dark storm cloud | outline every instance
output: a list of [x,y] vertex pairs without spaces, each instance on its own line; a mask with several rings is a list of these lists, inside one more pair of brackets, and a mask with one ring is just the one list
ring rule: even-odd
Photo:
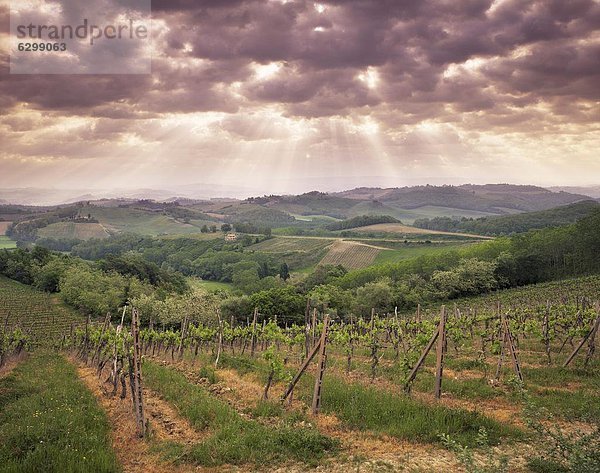
[[[0,106],[4,112],[25,101],[35,108],[75,114],[121,117],[208,111],[237,112],[241,107],[250,109],[270,104],[280,106],[284,115],[306,117],[378,113],[380,117],[391,117],[396,109],[398,116],[389,123],[436,119],[457,121],[450,113],[493,112],[509,107],[525,107],[541,102],[573,114],[575,120],[589,120],[589,114],[578,110],[578,102],[598,99],[600,76],[600,48],[591,35],[600,18],[600,5],[592,0],[554,1],[428,0],[324,0],[317,7],[313,1],[241,0],[160,0],[152,3],[155,20],[164,26],[155,36],[155,54],[152,76],[9,76],[3,73],[0,79]],[[281,66],[277,72],[261,80],[255,76],[253,67],[275,62]],[[377,83],[374,87],[357,78],[374,67]],[[482,61],[474,67],[467,67],[469,59]],[[6,20],[6,9],[2,9],[0,17]]]

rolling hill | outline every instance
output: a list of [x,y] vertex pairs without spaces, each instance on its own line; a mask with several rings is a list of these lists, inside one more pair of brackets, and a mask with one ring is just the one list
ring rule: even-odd
[[[589,199],[586,195],[563,192],[554,192],[540,187],[503,184],[473,185],[468,184],[460,186],[422,186],[386,189],[372,189],[375,199],[385,205],[406,209],[417,209],[427,206],[435,206],[499,214],[542,210]],[[363,188],[356,193],[349,191],[336,194],[336,196],[354,200],[364,200],[368,192]]]
[[459,219],[443,217],[417,220],[413,222],[415,226],[423,229],[456,232],[469,232],[487,235],[505,235],[513,233],[521,233],[530,230],[561,226],[573,223],[600,209],[600,203],[592,200],[587,200],[542,211],[524,213],[502,216],[494,216],[475,219]]
[[[220,227],[223,223],[237,224],[241,228],[250,223],[255,230],[243,229],[237,231],[255,233],[270,228],[290,229],[289,235],[316,234],[332,230],[332,220],[364,219],[375,216],[384,216],[409,224],[418,221],[421,228],[453,232],[496,234],[483,225],[483,221],[516,229],[527,228],[535,217],[527,217],[529,224],[518,218],[511,220],[513,214],[541,211],[589,200],[588,196],[563,191],[555,192],[541,187],[503,184],[469,185],[458,186],[420,186],[396,188],[359,188],[337,193],[310,192],[299,195],[273,195],[244,199],[214,199],[210,200],[172,199],[162,202],[146,199],[107,199],[50,207],[0,206],[0,220],[13,221],[20,227],[12,238],[27,241],[34,241],[39,237],[88,239],[92,237],[101,238],[110,233],[135,233],[145,235],[187,235],[199,233],[203,225]],[[557,222],[569,222],[568,217],[560,213],[538,216],[543,220],[558,218]],[[481,222],[474,226],[447,225],[448,221],[462,221],[466,219]],[[92,221],[75,223],[68,221],[82,219]],[[403,228],[394,232],[410,233],[408,229]],[[507,220],[491,220],[504,215]]]

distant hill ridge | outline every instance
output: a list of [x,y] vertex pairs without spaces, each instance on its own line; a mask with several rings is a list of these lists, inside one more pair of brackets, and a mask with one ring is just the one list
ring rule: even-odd
[[588,196],[580,194],[574,194],[566,192],[553,192],[545,188],[528,185],[496,184],[476,185],[467,184],[458,186],[434,186],[430,185],[384,189],[376,188],[360,188],[332,194],[332,196],[356,200],[377,200],[386,204],[406,209],[414,209],[425,206],[437,206],[504,214],[514,211],[521,212],[543,210],[584,200],[589,200]]

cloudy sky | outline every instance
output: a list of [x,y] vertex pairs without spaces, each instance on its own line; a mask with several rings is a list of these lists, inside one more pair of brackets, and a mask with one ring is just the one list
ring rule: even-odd
[[316,2],[297,0],[153,0],[152,4],[152,74],[70,75],[9,75],[9,1],[0,0],[1,43],[0,68],[0,187],[44,187],[94,189],[133,187],[170,188],[197,183],[243,187],[262,192],[298,192],[311,189],[331,190],[363,185],[401,186],[422,183],[507,182],[552,185],[599,184],[600,168],[600,2],[596,0],[419,0],[332,0]]

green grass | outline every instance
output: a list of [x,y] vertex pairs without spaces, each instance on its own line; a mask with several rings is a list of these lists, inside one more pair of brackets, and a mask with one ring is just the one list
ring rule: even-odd
[[16,248],[16,241],[11,240],[8,236],[2,235],[0,235],[0,249],[11,249]]
[[[383,250],[378,254],[373,263],[373,265],[379,265],[398,262],[403,260],[417,257],[425,255],[430,255],[454,249],[454,248],[465,245],[465,243],[449,244],[435,244],[429,245],[412,243],[411,245],[407,245],[404,247],[399,247],[396,249]],[[375,242],[374,244],[379,244]]]
[[11,374],[0,381],[0,471],[7,472],[117,472],[121,470],[110,444],[108,420],[92,395],[78,378],[75,368],[60,355],[52,353],[38,352],[19,365]]
[[573,368],[563,368],[560,366],[535,367],[536,368],[524,367],[522,369],[523,375],[527,382],[546,387],[564,387],[569,383],[580,383],[585,387],[596,390],[600,393],[600,376],[598,376],[598,369],[600,366],[595,366],[595,364],[591,364],[588,370]]
[[440,405],[428,405],[403,395],[399,395],[358,384],[347,384],[342,380],[333,376],[326,376],[324,381],[322,403],[323,411],[333,413],[344,423],[353,428],[383,433],[397,438],[425,442],[438,442],[440,433],[449,434],[462,444],[472,446],[476,445],[477,433],[481,427],[485,427],[493,443],[497,443],[501,437],[518,437],[522,434],[514,428],[503,425],[480,414],[461,409],[453,409]]
[[596,390],[592,391],[585,389],[570,391],[532,387],[528,389],[537,405],[546,409],[553,414],[568,420],[575,420],[594,423],[600,423],[600,391]]
[[[486,427],[492,441],[496,442],[502,437],[519,437],[523,434],[514,428],[497,422],[478,413],[460,409],[449,408],[442,405],[432,406],[416,400],[402,394],[395,394],[359,384],[349,384],[335,375],[325,374],[322,403],[322,411],[334,414],[349,427],[364,430],[387,434],[398,438],[428,442],[439,442],[439,433],[446,433],[451,435],[463,444],[474,445],[480,427]],[[479,397],[488,398],[497,395],[494,389],[486,385],[484,381],[475,379],[462,382],[445,379],[443,387],[449,392],[460,393],[463,398]],[[239,374],[256,373],[261,378],[266,377],[266,368],[260,361],[247,357],[223,355],[220,362],[221,366],[236,370]],[[308,372],[301,379],[298,387],[301,397],[308,402],[311,398],[314,379]],[[426,373],[420,373],[416,381],[430,392],[433,388],[433,375]]]
[[289,422],[274,426],[265,426],[253,420],[247,420],[227,404],[215,398],[202,388],[187,381],[182,374],[163,366],[147,361],[144,365],[144,373],[146,385],[159,393],[162,397],[175,406],[182,416],[188,419],[194,428],[200,431],[208,429],[211,435],[205,440],[192,446],[183,448],[171,445],[167,446],[167,455],[177,455],[181,460],[193,462],[205,466],[216,466],[224,464],[250,464],[263,465],[274,462],[294,460],[313,465],[336,448],[337,442],[322,435],[314,428],[302,426]]
[[534,457],[528,461],[527,465],[529,469],[532,473],[568,473],[570,470],[564,466],[558,463],[551,460],[538,457]]
[[[456,398],[473,400],[494,398],[502,395],[502,391],[489,385],[485,379],[481,378],[474,378],[459,380],[452,379],[446,376],[442,381],[442,390]],[[432,373],[424,372],[418,374],[417,378],[413,385],[414,389],[423,392],[433,392],[435,377]]]

